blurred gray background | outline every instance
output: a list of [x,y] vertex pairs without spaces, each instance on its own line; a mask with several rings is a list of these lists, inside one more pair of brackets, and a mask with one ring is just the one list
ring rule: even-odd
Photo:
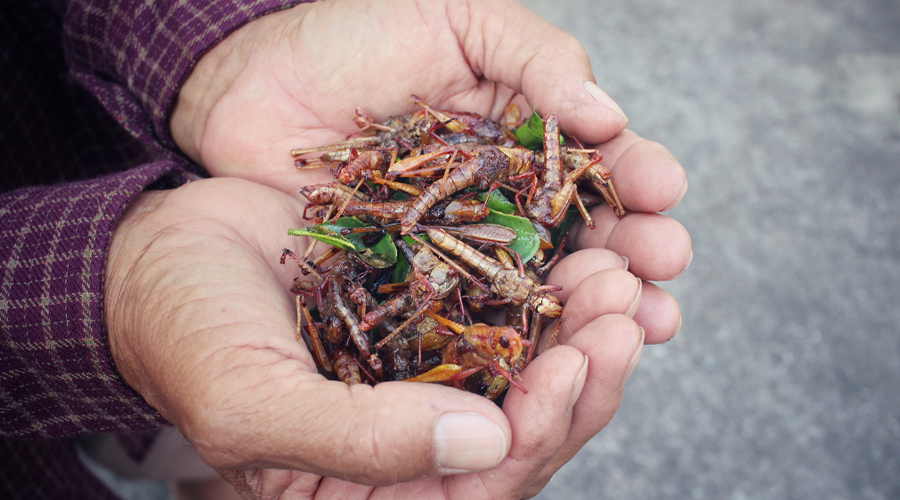
[[683,278],[661,285],[677,297],[684,313],[681,334],[665,345],[648,347],[627,387],[623,406],[610,425],[557,474],[539,499],[896,499],[900,497],[900,287],[900,4],[895,0],[635,0],[614,2],[523,0],[537,14],[577,37],[588,50],[599,84],[626,110],[632,130],[666,145],[687,169],[690,189],[682,204],[669,214],[686,225],[693,238],[694,261]]

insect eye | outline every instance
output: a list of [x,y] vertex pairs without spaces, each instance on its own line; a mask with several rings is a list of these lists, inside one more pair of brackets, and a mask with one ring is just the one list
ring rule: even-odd
[[504,348],[508,348],[510,347],[510,343],[507,337],[505,336],[501,336],[499,340],[500,345]]

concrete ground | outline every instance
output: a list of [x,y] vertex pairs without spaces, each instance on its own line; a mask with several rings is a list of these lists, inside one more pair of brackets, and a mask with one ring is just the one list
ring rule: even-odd
[[663,286],[679,299],[684,319],[682,332],[668,344],[647,348],[627,388],[624,402],[613,422],[558,473],[539,499],[900,499],[900,274],[900,4],[894,0],[635,0],[624,2],[523,0],[541,16],[577,37],[587,47],[600,85],[623,106],[634,131],[665,144],[686,167],[690,188],[682,204],[669,214],[688,227],[694,242],[694,261],[685,276]]

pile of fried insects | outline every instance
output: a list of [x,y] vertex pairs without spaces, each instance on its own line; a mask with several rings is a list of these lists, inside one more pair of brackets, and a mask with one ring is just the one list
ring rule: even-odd
[[[358,108],[354,120],[359,130],[340,142],[325,146],[291,151],[298,169],[327,168],[337,177],[334,182],[305,187],[300,192],[309,202],[302,217],[316,224],[288,233],[314,239],[302,256],[285,248],[280,261],[293,260],[309,278],[297,278],[291,291],[297,294],[297,338],[307,343],[322,374],[352,384],[392,381],[440,382],[496,399],[512,384],[521,390],[518,373],[534,358],[542,328],[562,315],[563,306],[553,294],[562,288],[544,283],[544,277],[559,258],[569,228],[581,214],[589,228],[595,226],[586,208],[607,202],[621,218],[624,212],[598,151],[580,147],[574,138],[561,136],[555,115],[523,119],[514,103],[507,107],[501,123],[474,114],[436,110],[412,96],[419,109],[410,115],[392,117],[380,125]],[[324,243],[330,247],[313,259],[313,248]],[[546,346],[552,345],[562,321],[558,321]],[[314,299],[317,307],[306,307]]]

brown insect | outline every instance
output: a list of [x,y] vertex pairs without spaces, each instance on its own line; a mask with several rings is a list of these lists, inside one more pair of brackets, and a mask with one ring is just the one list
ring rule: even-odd
[[480,323],[466,327],[434,314],[428,314],[442,325],[459,334],[458,340],[450,346],[444,356],[445,362],[429,371],[405,380],[412,382],[435,382],[460,381],[483,369],[494,376],[501,376],[524,393],[528,391],[514,380],[518,373],[510,367],[516,364],[526,346],[530,346],[530,342],[522,338],[516,330],[507,326],[491,326]]
[[[577,199],[577,184],[574,182],[596,163],[588,162],[580,165],[573,171],[564,176],[559,137],[558,121],[555,115],[550,114],[544,117],[544,157],[543,184],[536,192],[534,196],[529,193],[529,199],[526,203],[526,213],[529,218],[547,227],[552,228],[561,224],[572,201]],[[591,218],[579,203],[582,213],[587,221]]]
[[427,229],[427,233],[435,245],[454,255],[470,266],[476,269],[490,281],[493,292],[514,304],[525,304],[543,316],[551,318],[556,318],[560,316],[563,309],[559,300],[550,293],[561,288],[551,285],[539,285],[534,281],[526,276],[522,270],[516,270],[508,269],[496,260],[483,254],[477,250],[439,229]]
[[[378,123],[358,108],[354,122],[360,130],[333,145],[294,150],[300,168],[329,167],[337,181],[303,188],[300,192],[309,200],[303,217],[321,221],[353,216],[365,226],[340,229],[353,243],[312,255],[310,247],[302,257],[283,251],[282,261],[289,258],[316,281],[297,280],[291,290],[297,294],[298,336],[307,342],[321,374],[352,384],[375,384],[390,380],[442,382],[497,399],[511,384],[522,389],[518,374],[533,359],[541,330],[551,320],[561,317],[563,306],[553,293],[561,288],[541,283],[542,276],[559,258],[550,229],[560,224],[573,203],[591,224],[587,208],[606,201],[624,213],[599,151],[562,147],[557,118],[547,114],[543,133],[544,151],[536,154],[519,146],[510,128],[523,122],[516,106],[508,107],[501,124],[475,114],[438,110],[412,97],[419,110]],[[490,212],[486,199],[497,188],[511,194],[520,215],[533,222],[539,241],[538,250],[526,260],[512,249],[519,234],[510,227],[483,223]],[[395,249],[411,265],[408,278],[390,264]],[[503,316],[494,306],[506,306],[506,325],[492,326],[484,320]],[[317,309],[308,308],[304,300],[315,301]],[[305,159],[318,152],[321,158]]]
[[534,169],[534,154],[527,150],[511,148],[487,147],[481,150],[474,156],[460,165],[446,178],[432,183],[415,201],[408,212],[401,220],[401,234],[408,234],[426,211],[438,201],[466,188],[474,186],[491,191],[498,188],[503,181]]
[[610,171],[599,162],[602,161],[602,155],[596,150],[582,150],[569,149],[563,153],[563,161],[573,171],[579,170],[583,165],[588,164],[587,168],[584,172],[582,179],[589,181],[597,191],[613,209],[615,214],[620,218],[625,215],[625,210],[619,197],[611,180],[612,175]]

